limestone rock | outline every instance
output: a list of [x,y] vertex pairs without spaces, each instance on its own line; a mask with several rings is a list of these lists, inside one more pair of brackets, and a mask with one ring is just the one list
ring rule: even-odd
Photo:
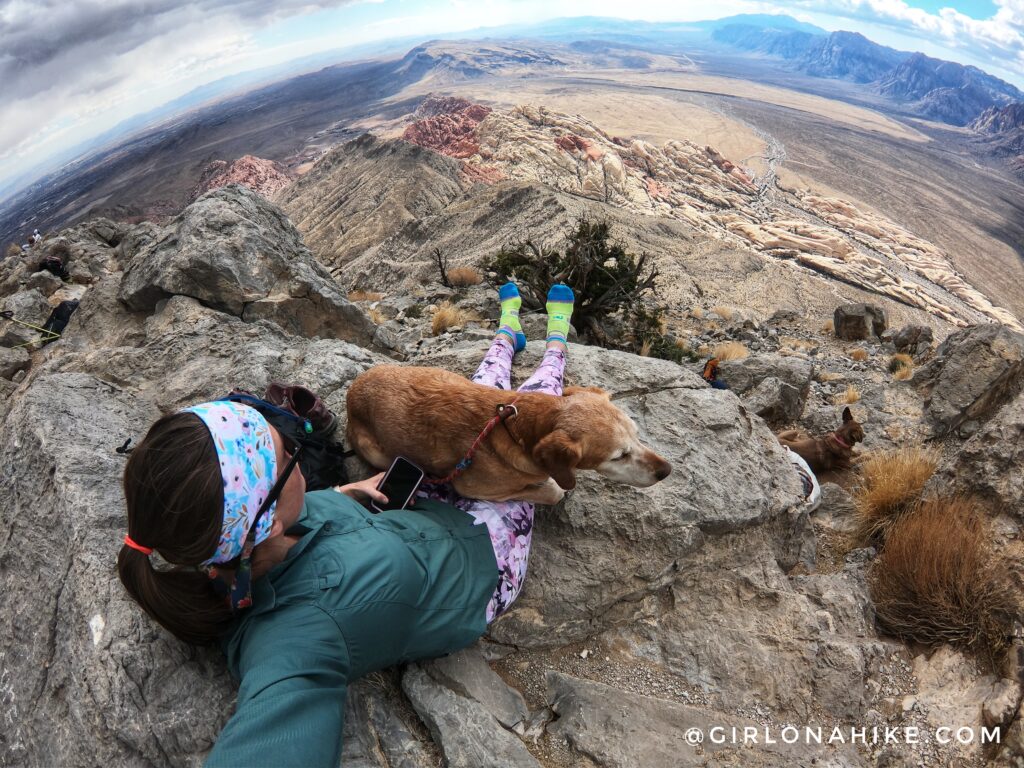
[[416,711],[426,724],[443,753],[446,767],[454,768],[539,768],[539,764],[517,737],[505,729],[477,702],[459,695],[438,683],[416,664],[408,666],[402,680],[403,689]]
[[14,348],[0,347],[0,378],[11,380],[18,371],[27,369],[31,365],[31,360],[27,351],[23,348]]
[[863,340],[873,337],[880,337],[887,327],[887,322],[884,310],[873,304],[849,304],[837,307],[834,313],[834,331],[837,338],[845,340]]
[[60,278],[47,271],[42,271],[34,273],[30,276],[26,286],[29,290],[38,290],[45,298],[51,295],[62,287],[63,283]]
[[314,260],[302,242],[301,237],[281,211],[244,187],[232,185],[210,192],[191,205],[165,229],[161,238],[140,248],[125,271],[119,297],[134,311],[152,311],[158,301],[174,295],[192,296],[207,305],[249,320],[270,319],[295,334],[330,336],[369,345],[373,342],[377,326],[346,298],[328,273]]
[[903,327],[892,336],[893,343],[897,351],[909,354],[915,357],[919,357],[930,350],[933,340],[933,333],[931,327],[911,324]]
[[925,413],[935,434],[941,436],[954,431],[965,437],[977,430],[979,423],[989,418],[997,408],[1012,398],[1024,384],[1024,335],[998,324],[986,324],[963,329],[949,336],[936,350],[935,359],[915,372],[914,381],[925,394]]
[[471,647],[445,657],[425,662],[421,665],[431,677],[460,695],[472,699],[480,704],[506,728],[511,729],[525,721],[529,713],[521,694],[509,686],[490,668],[477,647]]
[[1024,465],[1024,392],[998,410],[995,416],[982,425],[977,433],[966,441],[944,469],[946,477],[962,492],[987,498],[1009,514],[1024,515],[1024,474],[1021,470]]
[[[12,311],[14,318],[25,323],[41,327],[49,315],[51,308],[42,293],[35,289],[20,291],[8,296],[3,300],[2,307],[3,311]],[[3,330],[0,340],[0,346],[14,347],[29,342],[36,341],[41,336],[41,332],[10,321],[0,319],[0,326]]]
[[1020,684],[1016,681],[1003,678],[994,685],[993,690],[984,701],[982,707],[982,718],[985,725],[990,728],[996,727],[1005,728],[1015,716],[1021,703],[1022,694]]
[[[549,732],[566,740],[574,752],[605,768],[634,768],[638,766],[659,768],[716,765],[773,766],[808,765],[823,761],[830,765],[859,765],[860,761],[852,749],[832,750],[810,747],[799,742],[792,745],[759,743],[755,745],[734,745],[728,742],[729,727],[752,727],[763,736],[764,729],[748,718],[711,712],[674,702],[623,692],[601,683],[588,681],[551,671],[546,676],[549,705],[558,717],[548,728]],[[724,737],[726,744],[714,743]],[[717,725],[722,731],[712,732]]]
[[773,425],[781,425],[791,423],[798,419],[802,413],[806,398],[806,391],[802,392],[795,387],[773,376],[765,379],[745,394],[742,399],[748,409]]
[[795,357],[782,356],[777,354],[764,353],[751,355],[743,359],[724,361],[720,364],[719,371],[721,375],[728,383],[731,390],[739,394],[747,393],[767,378],[774,377],[794,388],[806,398],[814,372],[814,365],[808,361]]

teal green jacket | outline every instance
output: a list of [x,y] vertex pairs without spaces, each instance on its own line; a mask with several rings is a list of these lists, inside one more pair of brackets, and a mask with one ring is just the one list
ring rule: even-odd
[[342,493],[330,490],[307,493],[302,516],[289,533],[302,535],[283,561],[253,584],[253,605],[223,639],[230,672],[240,681],[236,711],[223,730],[205,764],[210,768],[253,766],[339,766],[344,710],[348,683],[368,673],[401,662],[444,655],[473,643],[486,630],[486,606],[498,582],[498,571],[487,528],[452,506],[421,500],[414,509],[373,514]]

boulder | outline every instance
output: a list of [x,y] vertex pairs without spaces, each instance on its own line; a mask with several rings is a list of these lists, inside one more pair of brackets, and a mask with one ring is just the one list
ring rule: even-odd
[[903,327],[892,335],[892,342],[897,352],[909,354],[915,357],[919,357],[930,351],[933,341],[933,333],[931,327],[911,324]]
[[444,755],[444,764],[450,768],[540,768],[540,764],[517,737],[503,728],[479,703],[461,696],[438,683],[417,664],[408,667],[402,678],[402,687],[417,713],[424,721]]
[[837,338],[845,340],[865,340],[872,337],[880,337],[887,327],[887,320],[884,310],[873,304],[858,303],[854,304],[839,305],[833,313],[834,331]]
[[807,393],[773,376],[765,379],[743,395],[742,399],[745,406],[773,426],[792,423],[801,417],[806,400]]
[[424,662],[422,666],[430,676],[456,693],[477,702],[506,728],[512,729],[526,721],[529,714],[525,701],[520,693],[506,684],[489,666],[478,648],[472,647],[436,660]]
[[996,415],[980,427],[979,431],[964,443],[959,450],[944,466],[944,475],[962,493],[979,496],[992,502],[1002,511],[1024,517],[1024,456],[1024,392],[998,411]]
[[949,336],[937,349],[933,360],[915,372],[914,381],[925,396],[925,415],[935,435],[940,436],[955,432],[962,437],[969,436],[1002,405],[1010,400],[1024,386],[1024,336],[998,323],[967,327]]
[[349,301],[327,271],[314,259],[287,217],[277,208],[247,188],[232,184],[204,195],[182,212],[163,232],[159,239],[142,245],[125,270],[119,297],[133,310],[151,312],[160,300],[176,295],[191,296],[206,305],[250,321],[269,319],[294,334],[333,337],[368,345],[374,341],[377,326],[357,307]]
[[[13,312],[14,319],[36,326],[43,326],[52,309],[41,292],[35,289],[18,291],[3,300],[2,310]],[[13,347],[38,340],[42,336],[40,332],[11,321],[0,319],[0,326],[3,330],[0,340],[0,346]]]
[[[768,734],[776,743],[768,743],[765,727],[748,718],[729,713],[717,713],[675,702],[621,691],[602,683],[585,680],[552,671],[546,674],[548,702],[557,718],[548,728],[550,734],[564,738],[574,753],[603,768],[634,768],[638,766],[685,768],[689,766],[725,765],[761,766],[824,765],[859,765],[860,761],[852,747],[842,746],[835,750],[822,746],[806,745],[801,738],[794,744],[784,744],[779,727],[770,728]],[[752,728],[758,739],[757,744],[743,744],[744,728]],[[732,726],[737,729],[737,739],[732,740]]]
[[746,358],[722,362],[719,367],[720,378],[726,381],[730,389],[740,395],[745,407],[775,426],[790,423],[800,418],[807,401],[814,372],[813,363],[801,358],[764,353],[752,355]]
[[0,378],[11,380],[18,371],[25,370],[31,365],[31,359],[27,351],[23,348],[14,348],[0,347]]
[[39,291],[44,297],[49,297],[63,286],[63,282],[60,278],[48,271],[41,271],[32,274],[29,278],[26,284],[27,289]]

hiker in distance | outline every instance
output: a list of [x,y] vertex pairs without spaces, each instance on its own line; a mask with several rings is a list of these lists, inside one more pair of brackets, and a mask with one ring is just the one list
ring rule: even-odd
[[[519,595],[525,577],[533,527],[534,505],[518,501],[494,502],[461,498],[447,486],[425,486],[413,508],[373,514],[356,499],[388,500],[375,488],[381,476],[310,494],[297,463],[300,452],[255,409],[236,402],[216,400],[159,418],[128,459],[123,480],[129,528],[118,557],[119,577],[129,593],[150,616],[182,640],[193,643],[220,642],[239,687],[237,707],[209,755],[207,766],[339,766],[347,685],[370,672],[402,662],[444,655],[474,643]],[[548,344],[541,367],[521,388],[561,394],[573,293],[561,284],[548,292]],[[514,283],[502,287],[500,328],[473,381],[508,389],[512,356],[526,344],[518,317],[521,300]],[[177,567],[154,569],[152,553]]]

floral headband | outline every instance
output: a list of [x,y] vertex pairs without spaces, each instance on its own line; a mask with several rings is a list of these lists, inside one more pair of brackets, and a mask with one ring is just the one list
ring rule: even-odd
[[[264,417],[251,407],[228,401],[216,401],[193,406],[184,410],[200,417],[212,436],[217,452],[224,489],[224,510],[221,534],[216,551],[203,565],[229,562],[242,553],[246,538],[257,512],[270,492],[277,474],[276,453],[269,425]],[[257,523],[255,543],[259,544],[270,536],[276,504],[275,501]]]

